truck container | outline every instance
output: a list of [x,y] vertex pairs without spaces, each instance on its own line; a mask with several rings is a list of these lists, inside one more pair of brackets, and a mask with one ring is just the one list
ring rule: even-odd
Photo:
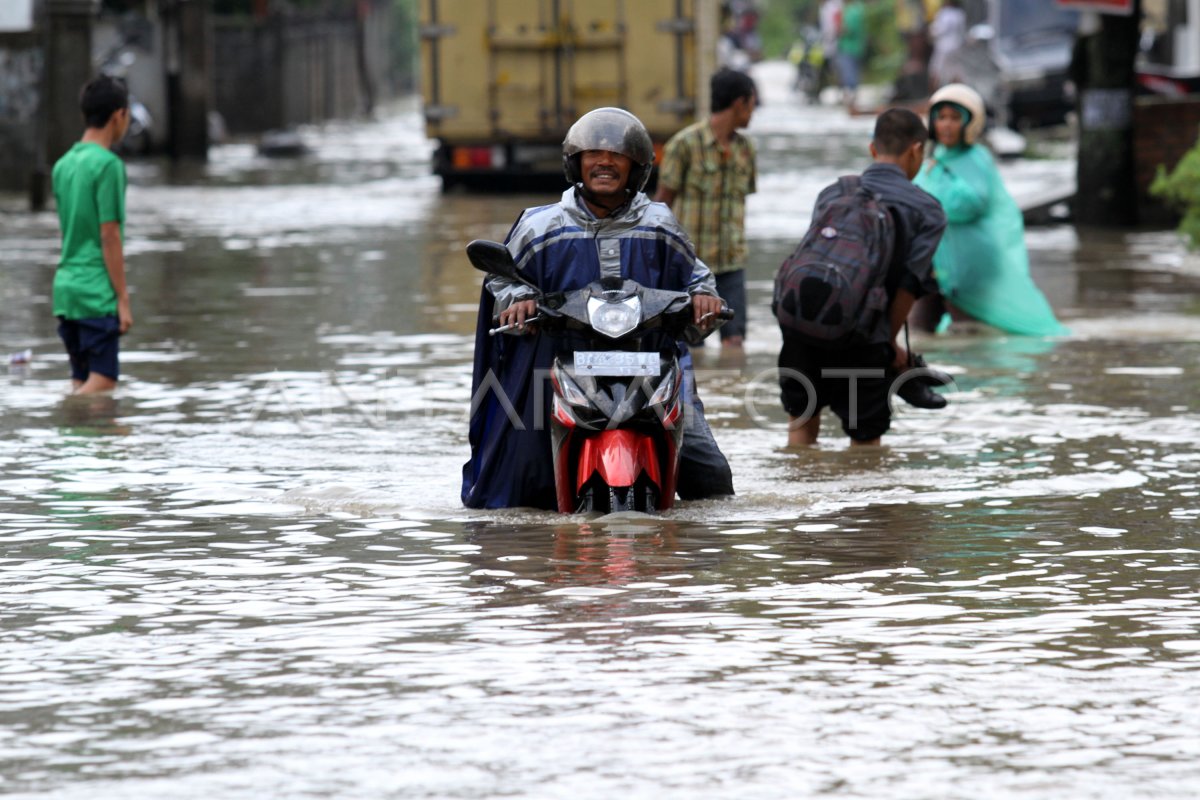
[[607,105],[625,108],[643,120],[659,151],[670,136],[709,111],[708,80],[715,66],[719,15],[718,0],[420,0],[421,78],[427,136],[437,142],[433,170],[442,177],[444,187],[543,189],[548,185],[563,186],[561,144],[570,124],[589,110]]

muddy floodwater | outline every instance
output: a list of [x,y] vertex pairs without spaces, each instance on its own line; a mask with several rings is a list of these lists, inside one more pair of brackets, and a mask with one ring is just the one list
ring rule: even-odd
[[[521,208],[553,197],[443,195],[430,171],[417,105],[403,102],[378,121],[307,130],[312,156],[267,161],[248,143],[216,147],[206,168],[131,162],[127,235],[135,327],[122,343],[123,381],[113,398],[70,399],[50,302],[58,229],[53,213],[28,215],[13,198],[0,216],[0,351],[33,350],[31,363],[0,368],[0,795],[11,798],[891,798],[1182,798],[1200,796],[1200,263],[1171,232],[1035,227],[1027,236],[1036,278],[1072,332],[1054,341],[963,330],[914,342],[958,381],[945,412],[901,408],[879,451],[851,453],[835,431],[810,452],[787,451],[772,369],[780,340],[767,306],[774,269],[803,232],[816,192],[836,175],[863,168],[872,121],[768,97],[751,130],[760,148],[760,191],[749,204],[751,318],[745,359],[729,360],[711,346],[698,354],[699,382],[716,438],[733,465],[736,498],[683,504],[664,516],[591,518],[525,510],[467,511],[458,502],[479,278],[462,255],[470,238],[503,238]],[[1074,177],[1071,161],[1050,156],[1004,164],[1014,194],[1036,194]]]

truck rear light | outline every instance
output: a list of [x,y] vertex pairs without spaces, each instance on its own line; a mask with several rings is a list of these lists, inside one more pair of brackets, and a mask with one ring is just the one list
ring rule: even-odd
[[504,148],[500,146],[478,146],[474,147],[455,147],[452,152],[452,164],[457,169],[471,169],[504,168],[506,161]]

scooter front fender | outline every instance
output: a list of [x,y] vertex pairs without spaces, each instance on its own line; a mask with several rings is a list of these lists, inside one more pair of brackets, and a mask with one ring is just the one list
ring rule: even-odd
[[633,485],[642,472],[659,487],[663,486],[653,438],[646,434],[626,429],[605,430],[587,439],[582,443],[576,475],[576,495],[593,474],[598,474],[605,484],[612,487],[624,487]]

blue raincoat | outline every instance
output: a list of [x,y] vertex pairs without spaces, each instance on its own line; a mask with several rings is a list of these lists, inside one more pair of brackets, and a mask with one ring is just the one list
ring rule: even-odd
[[[463,467],[462,502],[472,508],[532,507],[557,509],[549,425],[551,396],[547,376],[560,342],[555,336],[487,335],[501,309],[533,292],[503,278],[488,279],[481,296],[477,327],[469,434],[471,458]],[[594,217],[571,187],[557,204],[527,209],[517,221],[505,242],[520,271],[544,292],[577,290],[603,276],[619,275],[653,288],[717,295],[710,270],[694,254],[690,242],[666,205],[652,202],[641,192],[617,213],[603,219]],[[690,373],[690,356],[680,344],[681,363]]]

